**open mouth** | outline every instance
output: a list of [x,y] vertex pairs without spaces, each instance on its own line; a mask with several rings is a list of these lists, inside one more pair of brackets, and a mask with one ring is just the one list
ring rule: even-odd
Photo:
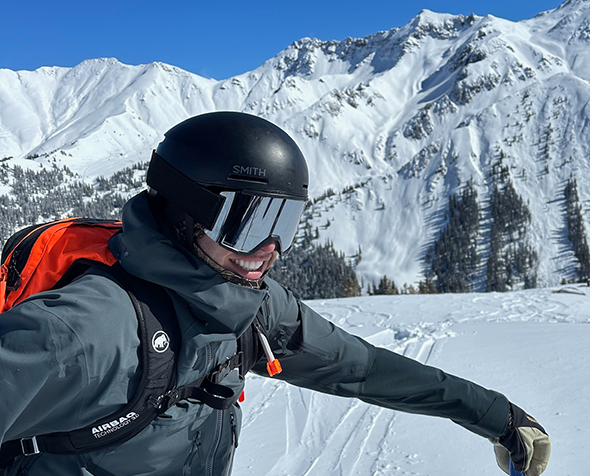
[[261,269],[264,263],[264,261],[254,261],[234,260],[232,259],[231,261],[238,266],[248,272],[257,271]]

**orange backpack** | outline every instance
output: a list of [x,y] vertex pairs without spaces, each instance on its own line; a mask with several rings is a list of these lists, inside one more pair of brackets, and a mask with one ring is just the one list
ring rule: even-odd
[[0,269],[0,314],[33,294],[59,286],[66,276],[74,274],[73,266],[87,262],[103,263],[110,267],[117,261],[108,248],[108,239],[121,229],[121,222],[78,218],[69,218],[48,223],[32,226],[19,231],[9,238],[2,252],[2,263]]

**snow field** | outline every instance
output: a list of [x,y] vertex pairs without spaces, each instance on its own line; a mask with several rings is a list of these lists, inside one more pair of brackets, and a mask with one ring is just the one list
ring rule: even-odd
[[[336,324],[372,342],[501,392],[538,419],[551,435],[554,452],[546,476],[581,476],[587,473],[586,453],[590,440],[590,416],[587,411],[590,401],[590,355],[587,348],[590,337],[590,287],[568,286],[559,288],[503,293],[375,297],[309,301],[309,305]],[[496,465],[491,444],[447,420],[386,410],[354,400],[319,394],[261,377],[252,377],[247,380],[242,433],[234,467],[234,476],[260,475],[277,476],[391,476],[412,475],[416,476],[503,475]]]

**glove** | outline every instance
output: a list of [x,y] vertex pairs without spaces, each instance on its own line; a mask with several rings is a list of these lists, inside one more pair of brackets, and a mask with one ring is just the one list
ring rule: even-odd
[[527,476],[539,476],[546,470],[551,451],[551,444],[547,433],[541,425],[533,418],[525,413],[522,409],[511,403],[511,407],[508,428],[505,434],[500,437],[491,440],[494,445],[495,456],[499,467],[507,474],[509,474],[509,463],[511,458],[516,471],[523,473]]

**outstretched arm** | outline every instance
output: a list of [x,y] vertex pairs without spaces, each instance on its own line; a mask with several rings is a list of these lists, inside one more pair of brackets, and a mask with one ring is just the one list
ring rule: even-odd
[[326,393],[347,397],[355,397],[372,404],[405,412],[448,418],[467,429],[494,442],[499,466],[506,471],[511,458],[517,470],[524,470],[527,476],[539,476],[547,466],[551,447],[548,436],[542,427],[499,393],[383,348],[375,347],[367,342],[342,330],[293,297],[291,293],[271,282],[271,304],[269,324],[271,343],[277,356],[282,362],[283,372],[277,377],[296,385]]
[[449,418],[471,431],[488,438],[498,437],[506,431],[510,409],[508,400],[502,395],[476,384],[383,348],[376,347],[334,325],[303,303],[295,299],[290,292],[274,283],[269,283],[271,287],[270,338],[273,348],[283,367],[283,372],[277,377],[296,385],[327,393],[348,397],[355,397],[372,404],[401,411]]

